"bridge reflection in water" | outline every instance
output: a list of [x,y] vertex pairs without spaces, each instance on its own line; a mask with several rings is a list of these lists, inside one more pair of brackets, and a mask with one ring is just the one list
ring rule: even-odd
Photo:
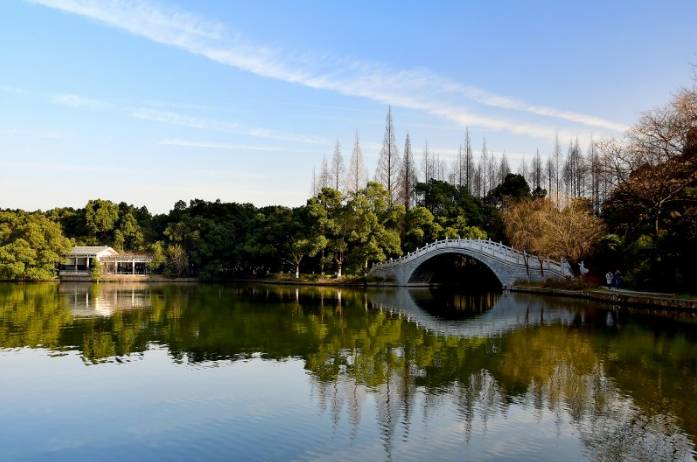
[[[316,435],[298,434],[304,445],[320,448],[357,438],[364,441],[376,427],[380,444],[376,449],[365,443],[355,457],[407,459],[454,458],[468,453],[472,458],[509,459],[525,454],[531,459],[588,458],[600,460],[690,460],[697,432],[697,403],[690,390],[697,390],[697,339],[692,324],[673,319],[646,318],[624,311],[610,310],[583,302],[506,293],[473,294],[419,290],[356,290],[260,286],[177,285],[171,286],[76,286],[30,285],[0,285],[0,348],[38,348],[81,355],[86,365],[116,361],[150,362],[152,386],[174,394],[168,402],[184,406],[168,405],[164,414],[186,423],[192,408],[203,422],[223,424],[219,435],[214,424],[205,427],[206,439],[222,449],[231,444],[231,429],[254,438],[244,421],[263,422],[255,431],[275,438],[289,413],[266,404],[265,412],[240,421],[232,419],[246,408],[228,413],[220,409],[229,402],[207,399],[216,389],[223,398],[245,392],[237,387],[242,373],[260,366],[279,392],[291,394],[303,385],[286,365],[301,364],[307,377],[313,410],[294,407],[292,413],[305,416]],[[249,369],[235,369],[226,382],[212,382],[200,367],[248,364]],[[100,406],[117,410],[115,419],[126,419],[129,401],[99,398]],[[256,387],[248,399],[263,399],[265,391]],[[265,444],[245,444],[246,451],[263,450]],[[171,387],[178,379],[197,389]],[[104,366],[129,372],[122,363]],[[109,380],[117,378],[116,369],[110,369]]]

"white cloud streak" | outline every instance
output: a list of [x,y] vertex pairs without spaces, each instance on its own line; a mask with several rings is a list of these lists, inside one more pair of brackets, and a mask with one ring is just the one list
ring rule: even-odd
[[198,129],[240,134],[272,140],[313,144],[327,144],[327,141],[321,138],[304,135],[291,134],[263,128],[253,127],[248,127],[235,122],[230,122],[201,117],[195,117],[169,111],[165,111],[143,107],[131,109],[130,115],[135,118],[145,120]]
[[11,94],[17,95],[19,94],[23,94],[24,90],[20,88],[14,86],[8,85],[0,85],[0,93]]
[[52,103],[64,106],[78,108],[101,109],[111,107],[108,103],[95,99],[75,94],[67,93],[61,93],[49,96]]
[[287,151],[285,147],[269,146],[245,145],[205,141],[199,141],[175,139],[169,139],[165,140],[161,140],[158,144],[162,145],[189,148],[220,150],[241,151],[261,151],[274,152]]
[[238,35],[232,34],[221,24],[203,19],[190,13],[163,7],[151,2],[128,0],[28,0],[35,3],[88,18],[162,44],[173,46],[220,63],[265,77],[298,84],[312,88],[331,91],[345,95],[363,97],[382,103],[420,111],[447,119],[463,126],[473,126],[550,140],[558,133],[563,137],[574,137],[579,130],[559,130],[558,124],[523,123],[502,117],[482,115],[471,111],[465,105],[451,102],[459,97],[489,107],[550,118],[602,131],[619,132],[627,128],[624,124],[589,115],[536,105],[456,82],[424,70],[397,71],[380,65],[322,55],[292,52],[248,43]]

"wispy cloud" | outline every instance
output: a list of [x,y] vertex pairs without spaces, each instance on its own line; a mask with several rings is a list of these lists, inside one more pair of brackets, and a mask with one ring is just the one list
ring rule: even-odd
[[266,151],[270,152],[283,151],[287,151],[285,147],[271,146],[245,145],[224,143],[207,141],[199,141],[175,139],[169,139],[165,140],[161,140],[158,144],[162,145],[202,149],[222,150],[241,151]]
[[14,86],[8,85],[0,85],[0,93],[13,94],[23,94],[24,90],[20,88]]
[[[55,172],[59,171],[72,172],[88,172],[92,173],[97,172],[104,172],[106,166],[102,165],[68,164],[60,162],[51,162],[37,161],[33,162],[21,161],[8,161],[0,163],[0,164],[8,168],[32,170],[45,170]],[[114,166],[109,166],[108,171],[115,171],[124,172],[128,170],[126,168]]]
[[313,144],[327,144],[326,140],[314,136],[300,135],[281,132],[264,128],[252,127],[248,127],[235,122],[231,122],[208,118],[191,116],[169,111],[165,111],[143,107],[138,108],[134,108],[130,113],[134,118],[187,127],[192,128],[247,135],[259,138],[281,141],[286,141]]
[[30,137],[48,139],[55,140],[62,139],[66,138],[66,134],[59,130],[30,130],[24,129],[7,128],[3,129],[0,129],[0,135],[7,136],[13,136]]
[[50,96],[50,101],[56,104],[69,107],[79,108],[102,109],[112,106],[109,103],[77,94],[67,93],[60,93],[58,94],[54,94]]
[[151,2],[126,0],[29,0],[42,5],[80,15],[153,41],[176,47],[220,63],[262,76],[347,95],[368,98],[375,101],[420,111],[447,119],[463,126],[474,126],[551,140],[558,131],[563,136],[573,136],[579,130],[559,131],[559,124],[522,123],[514,119],[477,113],[467,107],[466,101],[489,107],[554,119],[558,121],[606,131],[619,132],[626,128],[624,124],[598,117],[529,103],[518,99],[499,95],[475,87],[464,85],[426,70],[394,70],[381,65],[331,56],[296,52],[253,44],[234,34],[222,25],[179,10],[163,7]]

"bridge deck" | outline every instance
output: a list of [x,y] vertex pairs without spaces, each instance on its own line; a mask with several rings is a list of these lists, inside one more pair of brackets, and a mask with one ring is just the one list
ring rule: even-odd
[[398,285],[408,285],[410,276],[419,265],[434,256],[445,253],[460,253],[481,261],[493,271],[499,279],[504,287],[509,286],[517,279],[539,280],[548,277],[564,277],[572,275],[569,266],[566,262],[547,259],[525,253],[508,246],[489,240],[459,239],[445,239],[434,242],[396,259],[374,265],[369,274],[386,280],[391,279]]

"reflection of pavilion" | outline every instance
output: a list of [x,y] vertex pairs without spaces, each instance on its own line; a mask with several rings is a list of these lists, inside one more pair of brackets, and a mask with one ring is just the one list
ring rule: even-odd
[[147,308],[151,307],[150,292],[144,284],[102,284],[98,286],[89,284],[71,283],[64,283],[59,286],[59,292],[75,317],[91,317],[110,316],[116,311]]

